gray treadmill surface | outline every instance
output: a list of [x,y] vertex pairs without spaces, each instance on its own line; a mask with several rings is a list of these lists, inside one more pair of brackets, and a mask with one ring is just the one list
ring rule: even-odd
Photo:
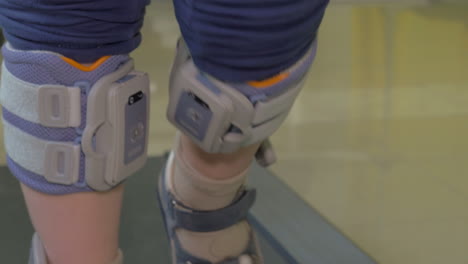
[[[266,264],[374,264],[375,262],[312,208],[303,201],[275,176],[268,171],[256,165],[252,169],[250,183],[259,190],[259,196],[251,217],[255,228],[259,234]],[[120,245],[125,254],[126,263],[139,264],[147,263],[170,264],[170,260],[168,243],[156,197],[156,185],[159,174],[165,160],[164,156],[149,159],[146,167],[126,182],[126,186],[121,220]],[[18,182],[10,173],[6,167],[0,167],[0,263],[19,264],[27,263],[30,241],[33,229],[29,220]]]

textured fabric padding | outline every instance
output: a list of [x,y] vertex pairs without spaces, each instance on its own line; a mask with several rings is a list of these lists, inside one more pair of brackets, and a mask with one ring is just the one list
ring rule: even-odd
[[3,122],[4,130],[4,136],[5,148],[7,153],[11,159],[22,166],[26,169],[40,175],[44,175],[44,159],[47,141],[45,141],[27,134],[6,121]]
[[43,51],[23,51],[14,49],[8,43],[2,47],[2,52],[6,68],[16,77],[26,82],[41,85],[51,85],[55,84],[67,86],[74,86],[77,81],[87,81],[92,85],[104,76],[113,72],[121,65],[129,60],[129,55],[122,55],[112,56],[107,60],[98,68],[91,72],[86,72],[78,70],[74,67],[61,59],[61,55],[56,53]]
[[49,128],[23,119],[17,116],[9,111],[5,108],[2,108],[2,114],[4,119],[11,124],[13,124],[18,128],[28,133],[29,134],[44,140],[53,141],[64,142],[68,141],[70,142],[75,140],[79,136],[75,128]]
[[[50,144],[58,144],[50,141],[46,141],[28,134],[15,127],[8,122],[4,120],[4,127],[5,147],[8,154],[11,159],[26,169],[39,175],[42,175],[48,177],[54,177],[54,171],[56,168],[52,165],[50,165],[61,161],[53,161],[56,157],[51,155],[56,148],[52,149]],[[67,178],[65,181],[69,181],[76,182],[78,179],[80,159],[80,154],[75,152],[66,153],[63,159],[64,169],[66,170],[70,167],[70,171],[65,171],[62,179]],[[58,143],[61,145],[59,151],[63,151],[63,148],[67,148],[67,143]],[[57,180],[53,180],[53,182],[58,182]],[[73,143],[68,146],[72,147]]]
[[[26,82],[19,79],[9,72],[4,63],[2,66],[2,79],[0,93],[0,99],[4,108],[25,120],[51,127],[76,127],[80,125],[81,106],[80,99],[80,93],[79,88],[75,88],[55,85],[51,86],[39,86],[35,84]],[[52,96],[56,96],[57,112],[62,119],[54,122],[52,106],[54,104]],[[50,92],[56,93],[51,96]]]
[[39,123],[38,107],[37,100],[37,86],[23,81],[17,78],[10,73],[6,68],[4,62],[2,65],[2,77],[0,93],[0,99],[3,107],[9,111],[16,114],[22,118],[31,122]]
[[44,193],[56,195],[60,195],[73,193],[94,191],[89,187],[88,187],[84,181],[83,177],[84,173],[83,169],[84,167],[84,156],[81,157],[80,174],[80,178],[79,182],[73,185],[66,185],[51,183],[49,182],[42,176],[27,170],[15,162],[7,155],[7,163],[8,167],[13,175],[23,184],[33,189]]

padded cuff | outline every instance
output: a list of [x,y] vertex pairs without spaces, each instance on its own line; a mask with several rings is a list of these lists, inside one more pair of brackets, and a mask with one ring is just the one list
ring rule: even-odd
[[239,198],[232,204],[222,209],[211,211],[200,211],[189,208],[177,201],[171,192],[165,187],[161,187],[166,185],[164,177],[162,175],[160,187],[160,195],[161,203],[163,203],[167,209],[168,215],[171,219],[171,226],[174,228],[180,228],[195,232],[212,232],[222,230],[234,225],[247,218],[249,210],[254,204],[256,197],[256,190],[245,190]]
[[[98,190],[88,182],[88,178],[97,178],[93,175],[103,175],[99,172],[92,174],[87,172],[90,163],[82,150],[83,131],[87,126],[89,118],[88,102],[90,92],[102,87],[96,86],[97,82],[109,81],[109,85],[103,87],[109,90],[112,85],[121,86],[127,83],[123,77],[127,77],[133,68],[132,60],[126,55],[111,56],[95,63],[96,69],[89,71],[84,71],[72,65],[59,54],[47,51],[26,51],[14,49],[7,42],[2,49],[4,62],[3,64],[0,97],[2,104],[5,142],[8,166],[13,175],[25,185],[39,192],[56,195],[93,191]],[[111,80],[107,78],[118,73],[122,74]],[[120,182],[109,185],[109,189],[115,186]],[[126,105],[126,100],[123,104],[120,100],[118,105]],[[116,144],[106,144],[112,146]]]

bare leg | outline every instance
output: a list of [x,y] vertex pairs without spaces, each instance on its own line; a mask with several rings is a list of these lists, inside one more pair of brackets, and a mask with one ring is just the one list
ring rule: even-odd
[[101,264],[110,263],[116,258],[118,250],[118,231],[122,197],[124,188],[120,186],[106,193],[79,193],[67,195],[56,196],[39,193],[22,184],[22,189],[33,224],[43,243],[49,259],[50,264]]

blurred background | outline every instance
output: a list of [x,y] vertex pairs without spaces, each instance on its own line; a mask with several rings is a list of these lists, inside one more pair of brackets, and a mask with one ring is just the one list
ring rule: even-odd
[[[286,122],[272,139],[280,161],[271,169],[303,199],[380,264],[468,264],[468,0],[334,0],[328,9],[319,38],[319,53],[305,88]],[[150,6],[143,31],[144,41],[140,49],[133,54],[140,70],[148,71],[152,79],[152,98],[151,155],[159,155],[170,148],[175,131],[165,118],[169,69],[179,32],[173,13],[171,1],[156,1]],[[3,151],[0,157],[1,165],[5,160]]]

